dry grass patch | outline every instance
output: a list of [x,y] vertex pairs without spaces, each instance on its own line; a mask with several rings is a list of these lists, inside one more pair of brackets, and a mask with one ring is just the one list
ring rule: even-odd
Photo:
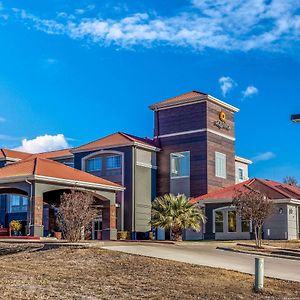
[[[266,289],[263,294],[257,295],[252,292],[253,276],[232,271],[191,265],[182,263],[144,257],[97,249],[62,248],[45,251],[29,251],[1,256],[0,261],[0,299],[300,299],[300,283],[270,279],[266,279]],[[0,242],[0,247],[5,247]]]

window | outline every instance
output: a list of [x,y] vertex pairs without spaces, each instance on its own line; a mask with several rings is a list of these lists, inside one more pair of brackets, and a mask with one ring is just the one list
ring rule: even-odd
[[236,211],[228,211],[228,232],[236,232]]
[[239,180],[243,180],[244,178],[243,170],[244,169],[240,168],[238,170],[238,176]]
[[111,156],[107,157],[106,164],[106,168],[109,169],[117,169],[121,167],[121,156],[117,155],[118,156]]
[[223,220],[224,222],[223,212],[221,211],[216,211],[215,214],[215,232],[223,232]]
[[242,233],[243,232],[250,232],[250,221],[248,220],[241,220]]
[[190,175],[190,152],[186,151],[188,152],[172,153],[171,154],[171,178],[182,177],[189,177]]
[[10,213],[14,213],[27,212],[28,208],[28,198],[26,197],[15,195],[8,195],[7,199],[8,203],[8,212]]
[[95,171],[100,171],[102,168],[102,159],[98,157],[99,158],[93,158],[88,160],[87,163],[87,170],[88,172]]
[[215,153],[215,173],[216,177],[225,178],[226,178],[226,155],[222,153],[216,152]]

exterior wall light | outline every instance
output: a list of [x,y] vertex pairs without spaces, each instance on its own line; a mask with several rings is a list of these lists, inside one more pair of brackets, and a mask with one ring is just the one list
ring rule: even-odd
[[279,214],[282,214],[283,213],[283,209],[281,208],[279,208]]
[[295,122],[300,122],[300,114],[293,114],[295,115],[291,115],[291,121],[297,123]]

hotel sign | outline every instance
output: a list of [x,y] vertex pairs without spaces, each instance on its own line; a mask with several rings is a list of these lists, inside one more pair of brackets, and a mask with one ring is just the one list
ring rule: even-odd
[[219,114],[219,120],[215,121],[214,124],[214,125],[220,129],[224,129],[229,131],[231,129],[230,124],[229,126],[226,122],[226,115],[224,111],[221,111]]

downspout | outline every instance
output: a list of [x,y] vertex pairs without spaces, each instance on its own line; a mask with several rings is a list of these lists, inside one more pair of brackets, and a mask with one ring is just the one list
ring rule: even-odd
[[136,226],[135,205],[135,167],[136,163],[135,161],[136,157],[135,153],[136,149],[135,146],[133,146],[132,151],[132,201],[132,211],[133,223],[132,221],[133,240],[136,240]]
[[30,230],[32,223],[32,211],[31,213],[32,205],[32,188],[33,190],[32,182],[31,182],[27,179],[24,181],[30,185],[30,190],[29,205],[29,219],[28,230],[27,235],[30,235]]

